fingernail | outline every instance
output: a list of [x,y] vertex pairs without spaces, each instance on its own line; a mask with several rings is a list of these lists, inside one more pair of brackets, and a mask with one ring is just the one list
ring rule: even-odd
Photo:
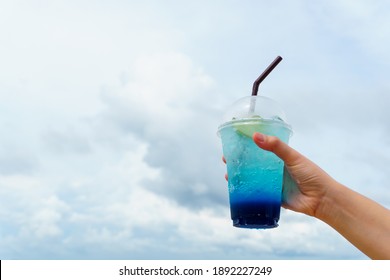
[[254,134],[254,138],[257,142],[262,143],[266,142],[265,141],[265,135],[262,134],[257,132],[257,133]]

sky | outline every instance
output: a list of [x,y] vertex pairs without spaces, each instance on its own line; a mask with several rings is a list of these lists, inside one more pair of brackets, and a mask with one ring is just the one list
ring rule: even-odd
[[283,107],[294,132],[289,144],[315,162],[338,181],[389,208],[390,154],[390,52],[390,4],[384,0],[372,2],[360,0],[298,1],[221,1],[169,1],[0,0],[0,259],[349,259],[368,258],[326,224],[309,216],[283,209],[278,227],[271,230],[253,230],[234,228],[231,223],[221,144],[216,132],[226,108],[237,99],[251,94],[252,83],[276,56],[282,56],[283,60],[260,87],[259,93],[275,100]]

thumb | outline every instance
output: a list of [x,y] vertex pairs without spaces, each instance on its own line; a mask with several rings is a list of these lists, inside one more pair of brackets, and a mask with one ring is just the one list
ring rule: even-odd
[[253,135],[253,140],[256,144],[259,147],[265,150],[272,152],[280,158],[285,162],[286,165],[291,164],[297,160],[300,156],[300,154],[295,150],[279,139],[278,137],[274,136],[270,136],[257,132],[256,131]]

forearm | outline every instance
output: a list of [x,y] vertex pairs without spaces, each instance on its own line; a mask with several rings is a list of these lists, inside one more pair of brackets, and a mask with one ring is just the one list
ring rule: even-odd
[[390,259],[390,211],[375,202],[344,186],[335,182],[332,186],[328,186],[327,191],[322,199],[315,216],[331,226],[341,234],[355,246],[369,257],[373,259]]

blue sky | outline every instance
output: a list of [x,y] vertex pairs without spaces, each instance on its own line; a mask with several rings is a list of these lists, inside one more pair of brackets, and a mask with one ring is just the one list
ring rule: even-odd
[[276,100],[283,106],[294,131],[290,145],[309,157],[339,181],[390,208],[390,194],[388,190],[390,153],[389,128],[390,83],[388,77],[390,70],[390,18],[388,1],[315,1],[172,1],[18,1],[2,0],[0,7],[0,259],[363,259],[367,258],[325,224],[301,214],[283,210],[279,228],[263,231],[237,229],[231,226],[221,146],[216,131],[225,108],[237,99],[250,94],[253,81],[278,54],[285,59],[260,87],[260,93]]

